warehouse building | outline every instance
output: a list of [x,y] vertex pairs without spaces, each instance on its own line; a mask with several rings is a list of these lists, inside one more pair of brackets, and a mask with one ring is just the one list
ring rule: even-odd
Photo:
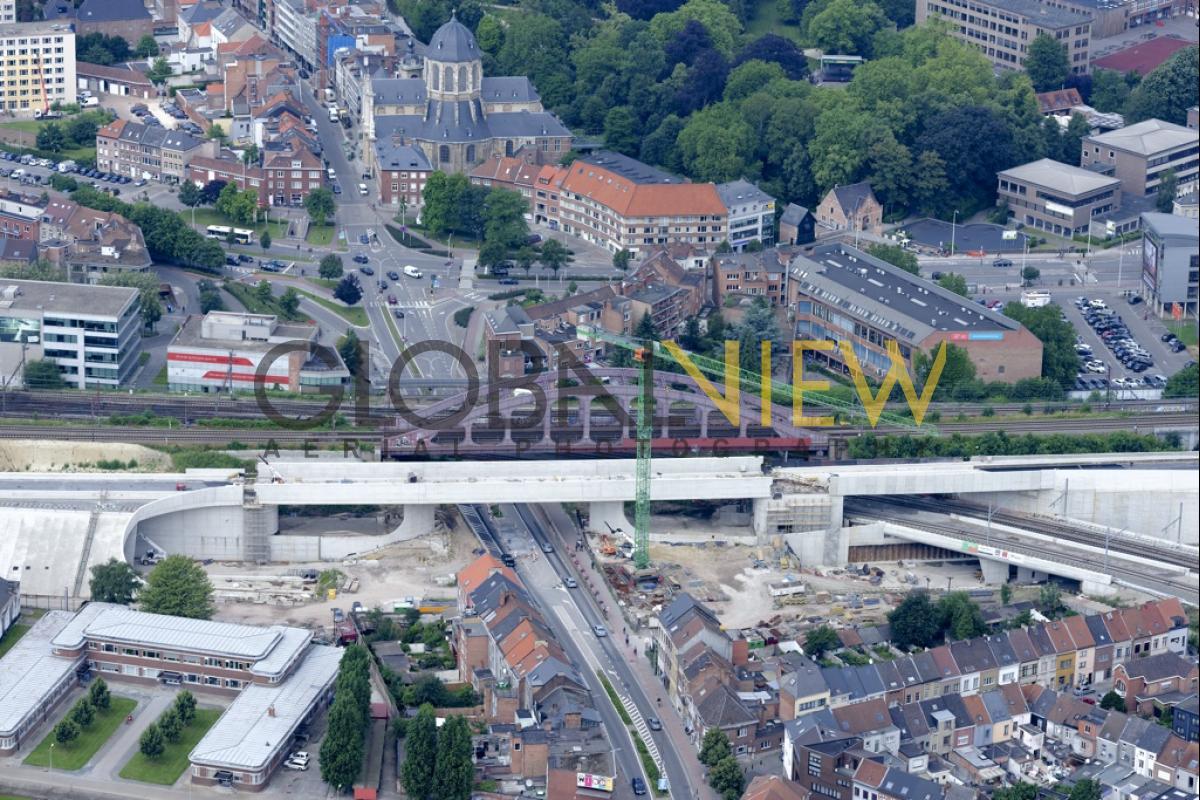
[[77,682],[76,671],[78,660],[56,657],[53,652],[52,640],[71,621],[73,614],[63,611],[48,611],[0,660],[0,756],[16,752],[41,722],[46,719]]
[[[815,247],[810,254],[798,256],[791,263],[790,281],[796,324],[796,339],[849,342],[863,373],[880,380],[892,367],[886,347],[887,340],[895,340],[911,375],[916,351],[930,352],[945,341],[967,350],[981,380],[1012,382],[1041,375],[1042,344],[1033,334],[1016,321],[852,247],[836,243]],[[840,347],[811,354],[817,362],[848,375],[849,367]]]
[[0,279],[0,383],[18,385],[22,382],[23,366],[33,360],[49,360],[56,364],[64,381],[75,388],[116,387],[126,382],[137,368],[142,343],[139,292],[133,288],[91,286],[54,282]]
[[276,316],[225,312],[211,312],[203,316],[191,316],[183,324],[167,350],[168,382],[171,391],[217,392],[221,391],[252,390],[259,384],[266,388],[299,392],[319,392],[323,387],[340,385],[349,381],[349,372],[334,348],[317,348],[319,329],[312,323],[283,323]]

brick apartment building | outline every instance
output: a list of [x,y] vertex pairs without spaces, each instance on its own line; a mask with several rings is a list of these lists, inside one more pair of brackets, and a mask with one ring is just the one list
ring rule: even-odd
[[378,173],[379,203],[395,209],[414,209],[422,206],[424,186],[434,170],[420,148],[402,144],[398,136],[374,142],[375,162]]
[[143,178],[177,183],[186,178],[188,162],[197,157],[217,157],[219,145],[215,140],[200,139],[182,131],[169,131],[159,126],[152,126],[119,119],[99,128],[96,137],[96,163],[98,169],[137,179]]

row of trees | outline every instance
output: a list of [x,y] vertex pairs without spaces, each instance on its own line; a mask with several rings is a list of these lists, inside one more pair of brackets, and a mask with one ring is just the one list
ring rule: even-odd
[[960,458],[981,455],[1022,455],[1127,452],[1152,452],[1179,448],[1179,437],[1170,434],[1162,438],[1153,435],[1124,431],[1090,434],[1010,435],[1002,430],[974,436],[955,433],[948,436],[883,436],[868,434],[856,437],[850,443],[849,457],[865,459],[906,459],[940,457]]
[[87,695],[78,700],[67,715],[56,725],[53,731],[56,743],[67,746],[94,724],[97,711],[106,711],[111,706],[111,697],[107,686],[103,679],[97,678],[91,685]]
[[111,121],[112,115],[105,111],[89,111],[62,122],[51,121],[46,123],[38,130],[35,141],[36,147],[40,150],[56,153],[68,149],[95,147],[96,134],[99,127]]
[[87,186],[79,186],[72,194],[72,199],[84,206],[98,210],[117,212],[141,228],[150,257],[156,262],[172,264],[220,274],[224,264],[224,252],[219,244],[191,228],[180,214],[145,203],[129,204]]
[[401,779],[408,797],[414,800],[469,800],[474,782],[474,772],[470,725],[465,717],[457,715],[451,716],[437,729],[433,705],[423,704],[413,719],[406,725],[405,759],[401,768]]
[[197,703],[191,692],[184,690],[176,695],[173,705],[143,731],[139,740],[139,750],[147,759],[156,760],[162,756],[168,744],[176,744],[181,740],[184,730],[195,720]]
[[722,800],[739,800],[745,788],[745,777],[724,731],[719,728],[712,728],[706,732],[701,744],[699,759],[702,764],[708,768],[708,781],[710,786],[721,796]]
[[365,733],[370,726],[369,709],[370,702],[369,663],[370,655],[364,646],[357,644],[346,648],[339,665],[339,671],[335,684],[335,696],[328,715],[327,731],[320,750],[320,769],[322,778],[326,783],[340,791],[352,786],[360,773],[365,747]]

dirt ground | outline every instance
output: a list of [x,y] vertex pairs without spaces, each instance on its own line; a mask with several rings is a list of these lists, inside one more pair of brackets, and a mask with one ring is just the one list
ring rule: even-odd
[[205,566],[219,595],[223,586],[230,586],[228,579],[281,576],[292,570],[310,567],[320,570],[336,568],[349,577],[359,578],[359,588],[355,593],[340,594],[335,600],[313,601],[293,606],[237,602],[217,602],[217,619],[250,624],[280,624],[322,628],[331,625],[331,609],[337,607],[347,611],[355,601],[360,602],[367,608],[388,608],[391,601],[404,598],[454,598],[455,592],[452,577],[464,566],[474,559],[478,541],[465,523],[458,519],[455,529],[386,548],[361,559],[341,563],[321,562],[256,566],[237,563],[216,563]]
[[67,472],[101,471],[95,465],[97,461],[106,460],[137,461],[137,471],[164,471],[170,467],[170,458],[166,454],[140,445],[116,443],[28,440],[0,440],[0,471]]

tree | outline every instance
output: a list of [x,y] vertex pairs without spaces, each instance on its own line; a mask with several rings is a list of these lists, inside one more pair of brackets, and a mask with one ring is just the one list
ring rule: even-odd
[[787,78],[791,80],[802,80],[808,76],[808,64],[802,50],[790,39],[774,34],[766,34],[746,44],[739,53],[734,63],[735,67],[753,60],[776,64],[782,67]]
[[[966,349],[948,342],[945,346],[945,357],[934,395],[940,400],[948,399],[955,396],[955,390],[976,380],[976,368]],[[914,371],[922,387],[928,381],[937,352],[942,346],[934,346],[928,353],[916,350],[913,357]]]
[[478,23],[475,33],[477,42],[481,50],[495,56],[503,45],[505,36],[505,27],[496,16],[485,15]]
[[171,707],[159,717],[157,724],[162,735],[166,742],[175,743],[181,738],[183,727],[182,723],[176,711]]
[[201,313],[205,314],[215,310],[224,310],[225,306],[219,290],[213,282],[207,280],[203,280],[197,283],[199,292],[200,306]]
[[938,285],[943,288],[965,297],[970,297],[966,280],[962,275],[955,273],[944,273],[938,280]]
[[207,129],[207,138],[219,141],[223,141],[227,135],[225,130],[219,125],[214,123]]
[[929,648],[941,639],[943,629],[941,615],[932,603],[928,594],[922,591],[912,591],[887,617],[891,626],[893,642],[896,646],[902,649],[917,647]]
[[56,363],[52,361],[43,359],[34,359],[26,362],[23,371],[23,380],[26,387],[33,389],[60,389],[65,388],[66,384]]
[[1130,87],[1122,75],[1114,70],[1102,69],[1095,69],[1092,74],[1092,89],[1090,104],[1099,111],[1107,113],[1121,113],[1127,103],[1130,93]]
[[98,127],[94,118],[89,116],[79,116],[72,119],[67,123],[66,134],[69,140],[81,147],[94,146]]
[[547,107],[553,108],[570,102],[572,86],[569,57],[565,46],[569,39],[560,21],[537,13],[524,14],[520,25],[509,26],[505,32],[504,42],[496,56],[500,75],[527,75],[540,93]]
[[226,181],[216,180],[211,180],[204,185],[201,189],[201,204],[214,205],[218,199],[226,184]]
[[871,46],[874,35],[884,28],[888,21],[879,6],[870,1],[858,3],[853,0],[830,0],[819,13],[813,15],[808,24],[808,37],[814,45],[825,52],[869,57],[873,54]]
[[1038,605],[1039,611],[1048,618],[1055,619],[1060,618],[1067,609],[1063,601],[1060,587],[1054,583],[1046,583],[1040,587]]
[[173,707],[181,723],[185,726],[189,725],[194,721],[196,710],[196,701],[194,696],[189,690],[182,690],[176,696]]
[[[170,64],[165,57],[160,56],[154,59],[150,67],[146,73],[146,77],[154,83],[160,84],[173,74],[173,70]],[[224,138],[225,134],[224,130],[214,124],[210,130],[210,134],[214,138]],[[214,134],[214,130],[219,133]]]
[[612,255],[612,262],[614,267],[622,272],[626,272],[629,268],[633,258],[633,252],[623,248]]
[[745,787],[745,780],[741,767],[733,755],[727,755],[711,767],[708,777],[709,784],[722,796],[723,800],[736,800],[741,797]]
[[1150,72],[1130,94],[1125,113],[1127,124],[1151,118],[1156,118],[1181,125],[1186,123],[1187,109],[1196,105],[1200,99],[1200,47],[1193,45],[1176,52],[1166,61]]
[[440,800],[469,800],[474,782],[474,768],[471,741],[471,732],[467,720],[460,716],[452,716],[443,725],[438,734],[433,786],[433,794]]
[[203,192],[194,182],[187,180],[180,185],[178,196],[179,202],[185,206],[192,207],[199,205],[203,202],[204,198]]
[[278,304],[285,317],[290,318],[295,318],[299,311],[300,298],[295,288],[289,286],[283,293],[279,299]]
[[1031,266],[1027,266],[1022,269],[1021,274],[1022,279],[1025,285],[1030,285],[1040,277],[1040,271],[1038,268]]
[[819,660],[827,653],[841,648],[841,642],[833,628],[827,625],[821,625],[807,631],[804,641],[804,653],[813,660]]
[[556,275],[560,269],[570,263],[573,259],[572,255],[562,243],[555,239],[549,239],[542,244],[538,259],[542,264]]
[[336,280],[342,278],[344,271],[343,262],[340,256],[333,254],[328,254],[320,259],[318,271],[321,278],[329,280]]
[[154,760],[160,757],[163,753],[165,749],[164,737],[159,727],[156,723],[151,723],[143,732],[139,740],[139,750],[146,758]]
[[1002,605],[1009,605],[1012,597],[1012,589],[1010,584],[1005,583],[1001,585],[999,593],[1000,595],[1000,601]]
[[[104,276],[99,283],[104,286],[115,286],[139,289],[139,311],[143,325],[146,330],[152,330],[161,318],[164,312],[159,293],[159,283],[157,277],[151,272],[142,273],[134,272],[116,272]],[[148,243],[155,232],[152,230],[146,237]]]
[[94,707],[99,710],[106,710],[110,707],[111,701],[111,697],[106,682],[101,678],[96,678],[89,688],[88,693],[89,699]]
[[1070,64],[1066,47],[1064,43],[1040,31],[1029,45],[1024,64],[1025,70],[1036,92],[1046,92],[1062,88],[1070,73]]
[[1107,710],[1125,711],[1126,705],[1124,698],[1114,690],[1112,688],[1104,694],[1099,703],[1100,708]]
[[356,276],[352,274],[346,274],[338,283],[335,287],[333,294],[335,298],[350,306],[357,304],[361,299],[363,295],[362,289]]
[[487,194],[484,203],[484,242],[493,242],[503,247],[506,252],[523,244],[529,236],[529,228],[524,216],[529,209],[528,201],[519,193],[503,189],[492,188]]
[[992,800],[1036,800],[1038,793],[1038,787],[1034,784],[1022,781],[1019,781],[1011,787],[1000,788],[993,792],[992,796]]
[[263,250],[266,251],[271,247],[272,242],[272,238],[268,229],[264,229],[260,237],[260,244]]
[[213,613],[212,597],[213,587],[202,567],[189,557],[182,555],[170,555],[155,566],[147,576],[145,586],[139,595],[141,609],[148,612],[198,619],[210,619]]
[[135,49],[135,54],[142,59],[147,59],[159,55],[159,48],[158,44],[152,35],[146,34],[139,39]]
[[38,132],[36,136],[36,145],[38,149],[54,152],[60,152],[66,145],[66,137],[61,126],[55,122],[48,122]]
[[80,735],[80,730],[77,724],[71,719],[63,719],[54,727],[54,735],[57,743],[63,745],[67,745],[76,739]]
[[1090,779],[1084,779],[1076,782],[1071,790],[1067,800],[1100,800],[1101,796],[1101,788],[1098,781]]
[[634,331],[634,337],[642,341],[654,341],[659,338],[657,330],[650,313],[647,312],[642,315],[637,324]]
[[477,260],[478,265],[487,269],[493,268],[506,260],[509,251],[504,245],[496,241],[489,240],[484,242],[480,248]]
[[606,148],[629,155],[636,156],[640,149],[641,141],[637,127],[638,121],[632,110],[625,106],[620,106],[610,110],[604,120],[604,140]]
[[676,141],[679,157],[686,172],[697,180],[721,182],[734,180],[746,173],[748,162],[752,159],[755,145],[754,132],[735,104],[722,101],[692,114],[685,124]]
[[434,771],[436,763],[437,737],[436,723],[432,706],[422,705],[415,718],[409,723],[405,741],[405,760],[401,769],[401,779],[407,795],[415,800],[425,800],[431,793],[434,783]]
[[919,266],[916,256],[899,245],[871,244],[868,249],[869,254],[873,256],[896,266],[914,275],[919,275]]
[[319,188],[310,192],[304,201],[304,206],[310,218],[318,225],[324,225],[336,212],[336,207],[334,196],[330,190],[325,188]]
[[942,620],[943,629],[947,631],[954,640],[964,640],[983,635],[987,630],[980,608],[965,592],[952,592],[940,598],[937,608]]
[[140,584],[137,574],[127,562],[111,558],[107,562],[91,567],[90,591],[92,601],[114,603],[124,605],[130,604]]
[[1171,213],[1173,209],[1177,191],[1177,178],[1174,168],[1169,168],[1162,175],[1155,199],[1156,210],[1162,213]]
[[517,266],[525,271],[527,277],[537,259],[537,252],[531,247],[526,245],[519,248],[513,256]]
[[1180,370],[1169,378],[1163,392],[1163,396],[1167,398],[1186,397],[1195,397],[1200,396],[1200,366],[1193,364]]
[[71,720],[77,724],[83,730],[91,726],[95,716],[95,709],[89,699],[85,696],[79,700],[73,708],[71,714]]
[[346,335],[340,339],[337,344],[337,348],[339,355],[349,371],[353,375],[357,375],[360,365],[361,355],[358,336],[352,329],[348,329]]
[[[944,210],[968,203],[978,207],[992,200],[991,184],[995,174],[1013,163],[1013,134],[1005,118],[994,109],[979,105],[956,106],[924,119],[924,131],[917,139],[917,151],[933,150],[938,154],[943,162],[949,196],[941,203]],[[920,176],[921,163],[919,159],[914,174]]]
[[699,755],[699,759],[702,764],[711,768],[720,761],[732,754],[731,746],[728,738],[724,731],[716,727],[708,729],[703,738]]
[[254,294],[259,303],[265,305],[269,305],[272,301],[273,295],[271,283],[264,279],[258,282],[254,288]]
[[1051,379],[1066,389],[1073,385],[1077,374],[1079,360],[1075,350],[1075,332],[1070,323],[1061,320],[1057,306],[1045,306],[1038,308],[1028,308],[1016,302],[1009,302],[1003,309],[1004,315],[1022,324],[1043,343],[1042,377]]

